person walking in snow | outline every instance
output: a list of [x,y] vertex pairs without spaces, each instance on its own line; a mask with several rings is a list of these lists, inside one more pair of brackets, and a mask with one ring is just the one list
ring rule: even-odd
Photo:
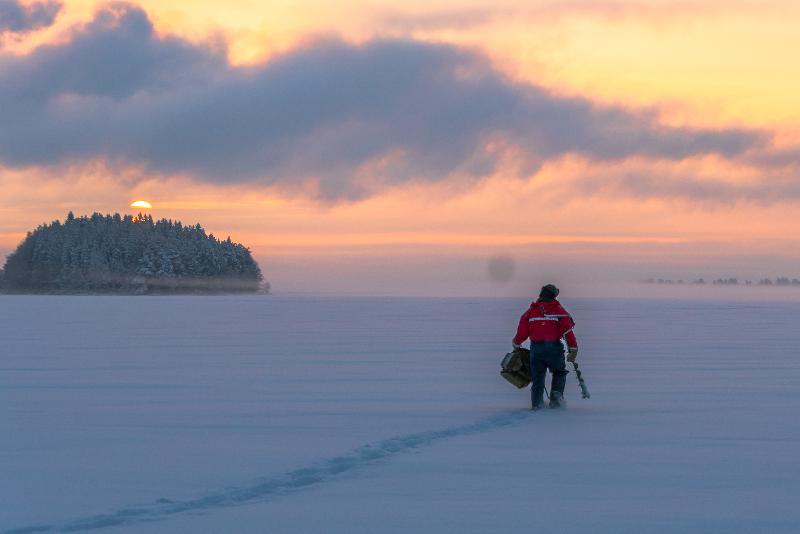
[[523,342],[530,338],[531,372],[532,376],[531,393],[532,410],[537,410],[544,407],[543,395],[547,369],[551,371],[552,377],[549,407],[554,408],[566,406],[563,397],[567,373],[562,338],[566,339],[568,350],[567,361],[574,362],[578,353],[578,345],[573,329],[575,323],[570,315],[556,299],[560,291],[555,285],[547,284],[541,288],[539,297],[521,316],[516,335],[513,339],[512,344],[515,350],[520,349]]

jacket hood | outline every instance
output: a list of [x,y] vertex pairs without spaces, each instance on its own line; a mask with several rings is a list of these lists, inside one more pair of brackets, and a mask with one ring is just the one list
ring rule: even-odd
[[544,300],[538,299],[534,301],[533,301],[530,306],[531,308],[535,306],[542,305],[550,305],[554,304],[559,306],[560,307],[561,306],[560,302],[556,299],[548,300]]

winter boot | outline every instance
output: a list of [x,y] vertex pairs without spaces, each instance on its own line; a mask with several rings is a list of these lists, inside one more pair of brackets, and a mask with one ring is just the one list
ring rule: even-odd
[[566,403],[563,397],[563,393],[559,391],[552,391],[550,397],[549,407],[554,409],[557,408],[566,408]]

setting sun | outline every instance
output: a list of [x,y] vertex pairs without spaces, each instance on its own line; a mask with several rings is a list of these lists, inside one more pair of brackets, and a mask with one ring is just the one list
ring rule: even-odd
[[129,205],[132,207],[150,209],[152,208],[152,204],[147,201],[142,200],[138,200],[133,202]]

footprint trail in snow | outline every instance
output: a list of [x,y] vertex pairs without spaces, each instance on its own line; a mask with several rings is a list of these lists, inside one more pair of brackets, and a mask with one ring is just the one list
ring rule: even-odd
[[264,478],[250,485],[218,492],[194,499],[179,501],[160,499],[153,504],[125,508],[114,512],[81,518],[59,524],[40,525],[8,530],[5,534],[16,534],[40,532],[72,532],[161,520],[180,513],[206,511],[217,508],[268,501],[276,497],[306,488],[322,484],[340,475],[378,462],[407,451],[434,444],[445,439],[488,432],[517,422],[529,415],[529,410],[503,413],[472,423],[435,431],[426,431],[380,441],[360,447],[350,452],[321,461],[307,467]]

